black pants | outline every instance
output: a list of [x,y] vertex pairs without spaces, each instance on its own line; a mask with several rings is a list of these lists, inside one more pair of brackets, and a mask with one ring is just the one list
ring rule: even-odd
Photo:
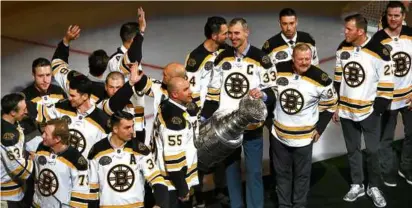
[[363,165],[361,147],[361,138],[362,132],[364,137],[366,149],[366,155],[367,167],[369,179],[369,186],[373,187],[377,187],[381,184],[380,177],[379,157],[378,155],[380,135],[380,127],[381,117],[373,113],[365,119],[361,121],[357,122],[348,119],[340,118],[344,137],[346,145],[350,169],[351,178],[353,184],[363,184],[364,176],[363,169]]
[[277,139],[272,137],[272,151],[274,164],[274,168],[276,172],[276,190],[278,198],[279,207],[306,207],[307,196],[310,186],[310,178],[312,163],[312,149],[313,145],[312,143],[306,146],[300,147],[290,147],[282,143]]
[[7,207],[10,208],[28,208],[31,206],[27,204],[22,200],[23,201],[7,201]]
[[406,107],[396,110],[387,111],[383,114],[382,119],[382,132],[379,152],[380,164],[381,170],[384,175],[395,175],[398,168],[398,161],[397,156],[395,152],[392,147],[392,143],[394,139],[394,135],[397,122],[397,117],[399,113],[401,113],[404,126],[404,130],[405,136],[403,143],[402,151],[401,156],[401,160],[400,164],[402,169],[408,170],[412,169],[412,111],[411,111]]
[[177,192],[176,190],[172,190],[174,191],[169,191],[169,208],[192,208],[192,197],[190,197],[190,200],[185,202],[183,202],[178,199]]

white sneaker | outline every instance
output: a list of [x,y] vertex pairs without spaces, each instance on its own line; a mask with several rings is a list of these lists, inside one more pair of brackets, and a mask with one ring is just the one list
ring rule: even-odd
[[385,199],[380,190],[376,187],[369,187],[368,185],[367,192],[368,196],[370,196],[371,197],[373,201],[375,206],[378,207],[385,207],[387,204]]
[[344,196],[343,200],[350,202],[352,202],[356,200],[357,198],[365,195],[364,185],[355,184],[351,184],[351,187],[348,193]]

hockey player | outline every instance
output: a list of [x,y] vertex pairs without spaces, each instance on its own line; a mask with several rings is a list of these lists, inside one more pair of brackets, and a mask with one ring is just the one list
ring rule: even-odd
[[[234,18],[229,24],[229,38],[232,42],[232,46],[219,54],[214,63],[214,74],[208,88],[208,92],[204,106],[201,115],[206,118],[210,117],[216,110],[220,113],[229,113],[237,108],[240,99],[246,95],[251,91],[259,95],[266,94],[264,98],[271,97],[270,93],[274,92],[270,89],[265,89],[266,88],[274,85],[276,71],[269,57],[264,54],[261,50],[251,45],[248,41],[249,29],[246,21],[242,18]],[[246,187],[247,207],[263,207],[262,161],[263,153],[263,132],[262,127],[263,123],[258,123],[249,126],[248,130],[244,132],[243,143],[243,147],[246,157]],[[243,207],[240,167],[240,161],[241,147],[228,158],[229,165],[226,170],[226,175],[229,193],[231,207]],[[266,93],[263,93],[259,90],[264,88]]]
[[150,150],[141,142],[134,138],[133,120],[134,115],[123,111],[113,113],[110,119],[110,123],[111,133],[105,138],[95,144],[89,154],[90,166],[90,182],[91,191],[94,199],[99,201],[99,207],[113,206],[136,207],[144,207],[145,185],[145,180],[150,184],[153,190],[157,207],[167,207],[169,199],[168,189],[162,176],[154,161]]
[[187,56],[185,63],[186,74],[189,81],[192,92],[193,100],[199,107],[203,106],[204,101],[207,91],[207,86],[210,79],[213,68],[213,62],[218,54],[224,50],[227,46],[226,42],[228,30],[226,20],[223,18],[218,16],[214,16],[208,18],[204,28],[204,33],[207,39]]
[[45,128],[43,135],[43,141],[38,148],[34,159],[36,167],[36,180],[35,193],[33,203],[33,207],[69,207],[84,208],[88,207],[89,192],[88,181],[88,163],[85,157],[76,149],[69,145],[70,134],[67,121],[63,119],[52,119],[47,122]]
[[[32,66],[32,73],[34,82],[22,91],[24,94],[27,100],[36,103],[40,103],[45,105],[57,103],[59,100],[66,99],[67,96],[63,89],[56,85],[51,84],[52,78],[52,74],[51,65],[50,61],[44,58],[38,58],[33,61]],[[29,119],[24,119],[22,125],[25,131],[25,135],[29,134],[36,131],[36,125]],[[42,120],[39,118],[35,120]]]
[[277,74],[277,97],[274,112],[274,124],[271,132],[274,137],[272,143],[273,147],[272,152],[274,160],[274,166],[276,173],[276,190],[280,207],[305,207],[310,186],[310,179],[312,160],[312,151],[313,143],[317,142],[330,120],[337,107],[337,94],[333,86],[333,81],[329,78],[327,74],[317,67],[311,64],[312,58],[312,53],[311,48],[308,44],[302,43],[296,45],[293,50],[292,56],[292,60],[276,64]]
[[319,63],[318,55],[315,44],[315,41],[310,34],[301,31],[297,31],[298,19],[296,12],[290,8],[285,8],[280,11],[279,16],[279,25],[281,29],[281,32],[272,37],[265,42],[262,49],[266,54],[268,54],[274,64],[280,62],[288,61],[292,59],[292,54],[293,48],[296,44],[301,43],[305,43],[311,45],[312,55],[312,64],[318,67]]
[[69,99],[57,103],[52,105],[43,106],[42,110],[44,116],[47,120],[64,117],[68,119],[69,126],[72,136],[69,141],[70,145],[76,148],[86,157],[91,147],[98,141],[105,137],[106,137],[108,116],[101,110],[96,107],[91,100],[92,83],[88,78],[83,75],[75,75],[71,80],[69,86]]
[[[208,18],[204,28],[204,33],[206,40],[189,54],[186,59],[186,66],[185,66],[187,78],[189,81],[193,99],[192,102],[196,103],[199,108],[202,108],[207,92],[207,86],[210,80],[213,69],[213,63],[217,55],[223,51],[228,46],[225,42],[227,38],[228,32],[227,22],[223,17],[217,16],[213,16]],[[224,170],[220,167],[213,172],[216,174],[221,174],[214,177],[217,188],[217,197],[224,202],[225,197],[221,189],[225,188],[224,179]],[[205,206],[205,197],[200,191],[196,191],[196,203],[200,206]],[[208,174],[205,178],[209,184],[213,176],[213,174]],[[203,172],[202,174],[199,170],[199,176],[201,182],[202,180]],[[201,188],[205,191],[209,191],[210,190]]]
[[197,152],[194,146],[194,128],[189,120],[189,114],[185,105],[192,102],[191,92],[189,88],[189,82],[183,78],[179,77],[174,77],[168,83],[167,88],[169,99],[164,100],[160,105],[153,127],[153,138],[155,145],[155,159],[158,166],[165,179],[169,189],[170,199],[169,205],[171,208],[180,207],[192,207],[190,200],[190,188],[199,184],[197,169]]
[[361,144],[361,134],[363,133],[365,142],[367,158],[368,172],[369,178],[367,190],[367,194],[373,199],[375,206],[382,207],[386,206],[386,202],[379,188],[380,180],[380,173],[378,152],[379,148],[380,128],[381,116],[390,103],[393,96],[393,71],[390,62],[390,56],[389,52],[383,45],[366,35],[367,29],[367,21],[362,15],[357,14],[345,17],[345,39],[340,45],[337,50],[336,56],[335,81],[335,88],[339,94],[339,106],[334,115],[334,122],[340,119],[348,153],[349,162],[352,182],[349,192],[345,195],[344,200],[351,202],[366,194],[363,183],[362,153],[360,148]]
[[[319,66],[319,62],[315,41],[310,34],[301,31],[297,31],[298,22],[298,18],[296,13],[293,9],[289,8],[285,8],[280,11],[279,16],[279,24],[281,31],[277,34],[269,39],[264,43],[262,47],[262,51],[266,53],[271,59],[274,64],[282,62],[289,61],[292,59],[292,51],[296,44],[301,43],[305,43],[311,46],[312,56],[312,64],[318,66]],[[268,106],[268,117],[265,124],[269,132],[272,127],[273,123],[273,117],[272,113],[275,106]],[[272,154],[270,154],[270,170],[273,177],[271,177],[275,179]],[[272,152],[272,143],[270,143],[269,151]],[[274,139],[270,139],[270,141],[275,141]],[[274,190],[275,186],[270,189]],[[271,133],[268,137],[272,137]]]
[[379,155],[382,174],[385,185],[393,187],[397,185],[396,174],[398,166],[397,157],[395,152],[392,148],[392,144],[394,137],[395,128],[397,123],[397,115],[401,113],[404,126],[405,138],[403,144],[400,165],[398,172],[401,177],[405,178],[408,183],[412,185],[412,113],[408,107],[407,101],[408,97],[412,95],[412,74],[411,70],[412,42],[410,38],[412,35],[412,28],[401,25],[405,17],[405,7],[403,3],[395,1],[391,1],[387,6],[386,10],[386,14],[388,26],[384,29],[377,32],[373,37],[385,46],[390,52],[392,60],[394,63],[394,92],[393,99],[391,103],[390,110],[385,111],[382,117],[382,131]]
[[[77,39],[80,35],[80,27],[76,25],[70,25],[62,41],[58,45],[53,56],[52,60],[52,64],[53,76],[56,81],[61,88],[69,95],[69,84],[72,80],[71,79],[79,73],[77,71],[70,69],[69,64],[69,46],[72,41]],[[90,74],[103,74],[108,62],[108,57],[105,51],[101,50],[95,50],[89,57],[89,68]],[[104,85],[100,80],[93,79],[91,82],[93,86],[91,96],[91,101],[96,104],[105,98],[105,94]],[[89,75],[88,79],[91,77]]]
[[[125,76],[127,81],[130,71],[125,67],[123,67],[121,63],[124,57],[124,56],[132,45],[134,41],[136,36],[143,36],[146,28],[146,24],[145,13],[141,6],[138,10],[138,22],[129,22],[122,25],[120,31],[120,35],[122,42],[122,46],[118,48],[116,52],[112,54],[108,63],[108,73],[117,71],[123,73]],[[141,64],[141,56],[137,61]],[[141,65],[138,66],[141,67]]]
[[24,192],[23,187],[25,180],[29,178],[33,170],[33,162],[25,158],[24,153],[24,143],[25,138],[23,130],[19,123],[22,119],[28,115],[27,105],[26,104],[24,95],[20,93],[13,93],[4,96],[1,100],[1,107],[2,111],[1,120],[1,146],[0,150],[1,154],[1,162],[0,166],[1,178],[1,201],[7,201],[8,207],[15,207],[20,208],[29,207],[31,204],[25,204],[22,200],[24,196]]

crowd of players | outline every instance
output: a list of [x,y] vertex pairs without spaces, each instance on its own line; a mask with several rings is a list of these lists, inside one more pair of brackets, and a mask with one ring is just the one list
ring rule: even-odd
[[[103,50],[95,50],[88,58],[89,74],[84,75],[72,69],[69,64],[70,44],[80,36],[81,27],[71,24],[50,61],[42,57],[33,61],[32,70],[34,82],[20,93],[12,93],[1,97],[1,200],[11,207],[204,207],[216,202],[229,203],[230,207],[249,207],[258,208],[264,205],[262,174],[263,142],[263,127],[267,127],[270,132],[271,173],[276,181],[274,185],[279,207],[305,207],[309,190],[313,144],[320,139],[330,120],[341,123],[347,149],[352,183],[343,200],[351,202],[367,193],[377,207],[386,207],[386,201],[380,187],[382,183],[392,187],[397,185],[397,173],[412,185],[412,74],[411,70],[412,40],[412,28],[402,24],[405,18],[405,6],[399,2],[390,2],[385,12],[386,26],[371,37],[367,35],[367,21],[360,13],[345,17],[345,39],[337,48],[335,73],[333,79],[320,69],[315,40],[307,33],[297,30],[298,17],[293,9],[285,8],[278,14],[281,32],[268,39],[260,49],[250,44],[248,23],[242,18],[234,18],[229,22],[218,16],[209,17],[204,28],[205,40],[186,57],[185,65],[173,62],[164,67],[162,80],[157,80],[144,74],[141,64],[143,39],[146,26],[145,14],[142,8],[138,9],[137,21],[123,24],[120,31],[122,44],[111,57]],[[266,122],[250,124],[244,132],[242,146],[227,156],[226,160],[209,171],[198,171],[196,149],[194,142],[199,135],[199,124],[216,114],[225,114],[236,110],[239,102],[245,96],[264,100],[269,113]],[[400,162],[391,146],[399,112],[406,128]],[[155,116],[152,133],[145,131],[145,96],[154,97]],[[361,146],[361,134],[365,140],[368,181],[365,189]],[[243,200],[240,162],[242,150],[245,157],[246,200]],[[52,76],[58,85],[51,84]],[[227,187],[228,198],[223,190]],[[231,44],[225,44],[228,37]]]

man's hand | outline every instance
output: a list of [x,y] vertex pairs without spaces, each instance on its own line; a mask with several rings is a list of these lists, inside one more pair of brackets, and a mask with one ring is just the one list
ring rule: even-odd
[[259,99],[263,97],[263,94],[259,88],[253,88],[255,89],[251,89],[249,92],[249,94],[252,98],[256,99]]
[[183,201],[181,202],[189,201],[190,197],[190,190],[184,198],[180,197],[179,196],[179,200]]
[[146,28],[146,24],[145,13],[142,7],[138,8],[138,18],[139,28],[140,32],[144,33]]
[[69,45],[72,40],[76,40],[80,35],[80,31],[81,31],[80,27],[77,25],[70,25],[63,39],[63,41],[65,45]]
[[339,123],[340,121],[339,114],[339,110],[337,109],[333,115],[332,119],[335,124]]
[[314,130],[312,137],[312,138],[315,143],[319,140],[320,136],[320,135],[317,130]]
[[129,65],[130,71],[129,83],[132,87],[133,86],[138,82],[139,82],[143,75],[143,72],[140,72],[138,68],[138,65],[140,65],[136,62],[137,63],[133,63]]
[[409,97],[406,102],[406,104],[409,104],[408,109],[408,110],[412,111],[412,95],[410,96]]

